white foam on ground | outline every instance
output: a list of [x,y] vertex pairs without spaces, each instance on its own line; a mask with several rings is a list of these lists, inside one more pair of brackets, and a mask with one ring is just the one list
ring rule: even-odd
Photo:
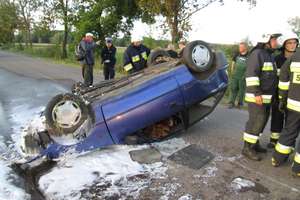
[[185,195],[184,195],[178,198],[178,200],[192,200],[193,199],[192,196],[193,195],[187,194]]
[[[72,199],[82,199],[80,190],[81,191],[88,188],[96,184],[109,184],[102,193],[102,198],[116,195],[137,198],[141,189],[147,186],[150,182],[152,178],[159,178],[164,177],[167,169],[161,162],[150,164],[140,164],[137,162],[131,160],[129,153],[130,151],[140,149],[146,147],[120,146],[114,146],[113,148],[106,150],[98,151],[70,159],[65,159],[59,163],[59,165],[53,169],[47,174],[41,177],[39,181],[39,187],[49,199],[66,199],[72,197]],[[131,180],[130,177],[140,176],[138,175],[147,175],[147,178],[136,180]]]
[[231,185],[231,187],[235,192],[239,192],[241,189],[246,188],[250,188],[255,187],[255,183],[249,180],[238,177],[239,178],[236,178],[232,181],[230,187]]
[[[8,162],[2,160],[2,156],[0,155],[0,200],[26,200],[30,198],[31,197],[27,194],[26,194],[24,190],[15,186],[13,182],[16,177],[11,172],[11,168],[8,167]],[[2,136],[0,139],[0,153],[6,148],[6,145],[2,143]]]
[[44,110],[44,107],[32,108],[28,107],[30,106],[23,105],[18,105],[20,106],[16,106],[12,107],[11,113],[12,113],[10,116],[13,123],[12,131],[13,133],[11,137],[14,143],[14,147],[13,148],[20,154],[22,154],[21,147],[23,141],[21,136],[26,133],[26,127],[27,129],[29,124],[30,124],[37,129],[43,128],[42,119],[39,117],[41,112]]

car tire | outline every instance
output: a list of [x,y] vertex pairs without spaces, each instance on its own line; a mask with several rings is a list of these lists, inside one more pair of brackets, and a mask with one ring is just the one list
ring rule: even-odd
[[[65,135],[72,133],[77,130],[90,115],[90,107],[85,104],[78,96],[68,93],[66,94],[60,94],[54,97],[47,105],[45,110],[46,128],[50,135],[58,136]],[[75,116],[75,124],[67,124],[69,125],[59,123],[58,121],[58,117],[56,113],[60,105],[61,106],[62,106],[67,103],[68,101],[68,105],[72,107],[72,109],[81,113],[77,115],[79,116]]]
[[[156,50],[152,51],[148,57],[147,65],[150,66],[156,65],[164,62],[157,62],[157,58],[162,57],[171,57],[167,51],[160,49],[158,50]],[[166,60],[165,62],[167,62]]]
[[212,67],[213,63],[214,55],[211,49],[207,43],[203,41],[199,40],[197,40],[187,44],[183,52],[182,62],[187,65],[188,68],[194,72],[198,73],[199,72],[203,72],[207,71]]

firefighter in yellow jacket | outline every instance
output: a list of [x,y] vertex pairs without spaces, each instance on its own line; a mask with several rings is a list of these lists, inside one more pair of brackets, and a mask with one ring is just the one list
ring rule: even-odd
[[265,153],[268,151],[259,145],[259,136],[263,131],[268,120],[270,112],[272,97],[275,93],[277,86],[278,79],[277,74],[277,70],[275,62],[273,55],[274,50],[278,48],[278,43],[277,39],[282,35],[281,34],[273,33],[262,35],[261,41],[260,39],[257,44],[251,51],[247,62],[246,79],[246,89],[245,100],[248,104],[249,119],[246,124],[244,134],[243,133],[244,146],[242,152],[243,155],[249,159],[258,161],[262,159],[257,153]]
[[[285,62],[281,69],[279,80],[279,100],[280,98],[279,108],[282,112],[286,110],[287,114],[287,119],[284,128],[276,145],[275,150],[272,157],[272,165],[276,167],[287,161],[289,156],[292,152],[296,145],[296,140],[299,134],[300,126],[300,49],[297,49],[296,53],[290,58]],[[295,176],[300,177],[300,143],[299,141],[294,158],[293,163],[292,170]]]

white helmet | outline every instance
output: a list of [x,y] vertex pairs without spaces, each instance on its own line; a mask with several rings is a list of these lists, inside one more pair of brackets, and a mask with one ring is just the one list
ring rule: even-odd
[[271,38],[277,38],[281,36],[282,34],[278,32],[276,33],[270,33],[262,34],[257,41],[257,43],[267,43],[269,42]]
[[297,34],[296,34],[293,32],[288,32],[285,34],[283,34],[281,41],[282,39],[282,46],[284,46],[286,42],[287,41],[293,39],[295,39],[299,45],[299,40]]
[[141,36],[136,34],[132,34],[131,37],[131,43],[136,42],[141,42],[142,41],[142,37]]

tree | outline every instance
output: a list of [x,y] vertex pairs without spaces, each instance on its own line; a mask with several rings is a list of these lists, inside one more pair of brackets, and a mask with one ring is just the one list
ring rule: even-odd
[[18,19],[17,9],[16,5],[8,0],[1,0],[0,3],[0,35],[1,35],[0,39],[0,43],[9,43],[13,42],[14,38],[14,33],[17,27]]
[[[182,38],[184,33],[191,30],[191,26],[190,22],[191,18],[194,14],[207,7],[211,4],[218,2],[222,4],[224,0],[163,0],[165,1],[157,0],[137,0],[139,6],[144,10],[157,16],[163,16],[166,22],[162,25],[165,30],[170,30],[171,37],[172,39],[172,43],[176,43],[178,41]],[[246,1],[252,5],[256,5],[256,0],[238,0],[241,1]]]
[[28,47],[28,42],[30,45],[30,47],[32,47],[31,34],[32,29],[34,20],[33,19],[33,13],[37,11],[41,4],[41,0],[16,0],[17,5],[19,9],[19,13],[21,18],[20,23],[21,21],[20,26],[19,28],[25,32],[25,39],[26,47]]
[[140,9],[134,0],[89,0],[82,2],[79,6],[79,11],[76,16],[76,20],[75,24],[77,31],[77,39],[79,39],[87,32],[92,32],[99,39],[103,41],[105,37],[110,36],[117,36],[118,32],[122,32],[126,35],[129,35],[129,31],[133,26],[133,21],[140,18],[148,23],[153,22],[153,18],[145,12]]
[[288,23],[292,26],[292,30],[298,35],[299,38],[300,36],[300,17],[296,16],[298,17],[295,17],[289,20]]

